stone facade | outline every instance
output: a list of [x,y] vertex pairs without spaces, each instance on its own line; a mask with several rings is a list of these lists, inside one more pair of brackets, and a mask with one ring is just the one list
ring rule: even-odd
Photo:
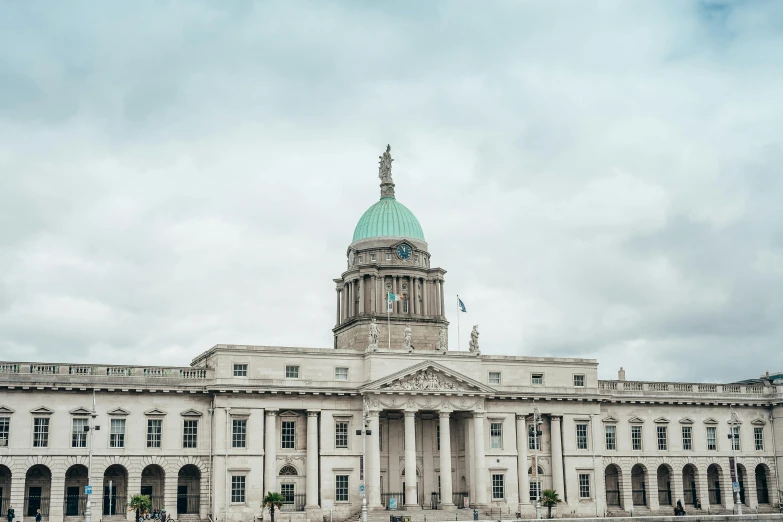
[[[0,511],[13,506],[18,520],[30,519],[38,508],[52,522],[83,517],[87,500],[83,486],[92,485],[91,508],[98,520],[132,519],[124,505],[134,493],[150,494],[154,505],[183,520],[241,521],[265,516],[261,503],[266,491],[277,491],[285,496],[287,520],[349,519],[358,515],[361,504],[360,484],[365,484],[368,509],[377,514],[394,502],[408,510],[435,508],[445,512],[470,505],[492,513],[533,518],[538,491],[553,488],[563,501],[554,510],[561,516],[672,513],[672,505],[681,499],[690,513],[734,512],[729,460],[736,452],[742,501],[747,509],[772,511],[780,502],[778,477],[783,461],[783,375],[730,384],[644,382],[598,379],[595,359],[495,356],[487,345],[482,352],[446,351],[439,339],[446,325],[443,269],[430,267],[430,252],[414,216],[406,210],[404,226],[416,231],[417,237],[370,237],[375,223],[368,217],[348,250],[348,269],[335,281],[337,293],[333,348],[216,345],[182,368],[27,362],[0,362]],[[380,175],[385,196],[391,193],[390,157]],[[740,433],[735,452],[728,436],[733,425]],[[379,332],[375,347],[368,334],[373,318]],[[411,327],[411,348],[404,346],[405,328]],[[387,314],[388,293],[397,296]]]

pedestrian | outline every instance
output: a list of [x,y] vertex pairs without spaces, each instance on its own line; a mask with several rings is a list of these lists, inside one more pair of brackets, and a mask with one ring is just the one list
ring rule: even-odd
[[685,511],[680,500],[678,500],[675,507],[674,512],[675,516],[685,516]]
[[35,521],[37,522],[41,522],[42,518],[41,512],[40,509],[37,509],[35,517]]
[[162,510],[161,511],[161,522],[166,522],[167,518],[166,510],[164,509]]
[[7,513],[7,518],[8,522],[13,522],[13,520],[15,517],[15,512],[13,506],[10,506]]

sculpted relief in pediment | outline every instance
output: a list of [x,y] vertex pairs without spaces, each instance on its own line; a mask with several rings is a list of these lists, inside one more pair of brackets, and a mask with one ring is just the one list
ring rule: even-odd
[[383,389],[412,391],[425,390],[467,391],[471,391],[468,387],[458,381],[427,368],[383,386]]

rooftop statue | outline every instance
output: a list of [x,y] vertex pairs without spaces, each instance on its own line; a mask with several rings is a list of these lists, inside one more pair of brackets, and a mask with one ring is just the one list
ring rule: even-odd
[[390,145],[387,144],[387,148],[383,155],[379,157],[380,161],[379,170],[379,177],[383,185],[387,183],[394,184],[391,174],[392,164],[393,160],[390,154]]
[[368,334],[368,349],[371,350],[377,349],[378,347],[377,345],[380,333],[375,318],[373,317],[370,324]]
[[478,339],[479,335],[478,330],[478,325],[474,325],[470,335],[469,352],[479,352],[479,344]]

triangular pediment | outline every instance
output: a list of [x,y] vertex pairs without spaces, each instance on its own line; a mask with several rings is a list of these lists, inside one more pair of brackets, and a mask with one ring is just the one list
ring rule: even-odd
[[431,392],[468,392],[482,394],[491,394],[496,393],[494,389],[462,374],[433,361],[425,361],[418,364],[367,384],[360,389],[364,391],[405,391],[426,393]]
[[165,416],[166,412],[157,408],[153,408],[153,409],[145,411],[144,414],[147,416]]
[[687,417],[686,417],[679,420],[679,423],[685,425],[690,425],[694,424],[694,421],[691,419]]
[[756,426],[763,426],[767,423],[762,419],[758,418],[751,421],[750,424]]
[[278,414],[279,417],[289,417],[287,418],[295,417],[299,417],[299,414],[293,411],[286,411]]
[[644,423],[644,419],[641,418],[637,416],[634,416],[627,421],[630,423],[636,423],[634,424]]
[[0,406],[0,414],[11,414],[15,412],[16,411],[6,406]]
[[39,407],[31,410],[32,415],[33,414],[44,415],[49,415],[54,413],[54,410],[51,409],[44,406]]
[[703,421],[705,425],[706,424],[711,425],[715,425],[719,424],[718,421],[713,418],[708,418]]
[[85,415],[90,415],[93,411],[84,407],[79,407],[77,408],[73,409],[68,412],[72,415],[82,416]]
[[126,416],[130,414],[130,412],[122,408],[118,407],[107,412],[109,414],[107,415],[118,416]]
[[603,419],[602,419],[604,423],[618,423],[618,421],[615,417],[611,416],[608,416]]
[[200,417],[203,415],[200,411],[193,409],[189,409],[180,413],[181,416],[188,417]]
[[654,422],[658,424],[666,424],[670,422],[669,419],[668,419],[664,417],[658,417],[660,418],[656,418]]

